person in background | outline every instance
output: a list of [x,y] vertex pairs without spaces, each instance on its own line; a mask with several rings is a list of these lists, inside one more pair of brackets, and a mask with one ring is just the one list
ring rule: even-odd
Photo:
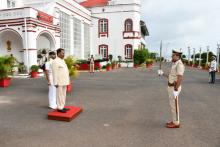
[[211,77],[210,83],[214,84],[215,82],[215,76],[217,69],[217,63],[215,58],[213,55],[212,60],[213,61],[211,61],[209,70]]
[[56,57],[56,53],[52,51],[50,52],[49,53],[49,61],[45,63],[45,74],[46,78],[49,88],[48,96],[49,100],[49,108],[53,109],[57,109],[56,98],[56,88],[53,81],[52,67],[52,63]]
[[56,96],[57,104],[57,111],[63,113],[65,113],[70,110],[67,108],[65,108],[66,96],[67,85],[69,85],[70,84],[69,71],[67,66],[64,60],[65,53],[64,49],[60,48],[57,51],[57,58],[53,61],[52,66],[52,72],[54,81],[53,81],[55,86],[57,90]]
[[90,64],[90,73],[94,73],[94,58],[92,54],[90,60],[89,58]]

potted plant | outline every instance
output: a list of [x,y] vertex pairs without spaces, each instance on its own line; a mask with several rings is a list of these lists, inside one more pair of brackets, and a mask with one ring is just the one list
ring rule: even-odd
[[122,57],[120,56],[118,56],[118,67],[120,68],[121,67]]
[[152,68],[153,60],[154,59],[146,59],[146,68]]
[[140,63],[136,60],[134,60],[134,68],[138,68],[139,64]]
[[[73,78],[77,77],[78,75],[78,70],[77,69],[78,67],[76,59],[72,56],[67,56],[69,57],[65,58],[65,62],[67,65],[69,72],[70,79]],[[67,92],[71,92],[73,87],[73,81],[70,80],[70,84],[68,85],[67,86]]]
[[107,63],[106,68],[107,71],[111,71],[111,64],[109,63]]
[[113,56],[111,53],[108,57],[110,61],[111,62],[112,62]]
[[38,65],[32,65],[31,68],[31,77],[33,78],[37,78],[38,77],[38,73],[39,67]]
[[102,68],[104,71],[106,69],[106,65],[103,65]]
[[112,69],[116,69],[117,62],[115,61],[113,61],[112,64]]
[[11,84],[10,83],[11,78],[9,78],[10,73],[12,72],[12,68],[14,64],[14,60],[15,58],[11,56],[3,56],[1,57],[0,58],[0,87],[7,87]]

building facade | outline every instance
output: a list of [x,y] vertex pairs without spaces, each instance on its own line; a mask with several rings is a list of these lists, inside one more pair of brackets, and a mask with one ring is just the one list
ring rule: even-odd
[[119,55],[124,60],[132,60],[134,51],[134,49],[138,49],[145,45],[144,37],[149,33],[143,33],[142,28],[140,9],[140,0],[30,0],[0,0],[0,55],[13,55],[19,62],[23,62],[29,69],[31,65],[39,64],[39,60],[38,52],[43,49],[48,51],[55,50],[60,47],[66,49],[66,55],[73,55],[80,59],[87,59],[91,54],[98,58],[108,58],[109,54],[113,55],[113,59],[117,60]]
[[66,55],[74,55],[79,58],[85,58],[85,55],[90,54],[90,48],[91,44],[90,40],[91,36],[91,12],[76,2],[72,0],[31,0],[33,1],[25,0],[0,0],[0,55],[12,55],[17,58],[18,62],[24,62],[27,67],[38,64],[38,50],[44,49],[48,51],[51,50],[55,50],[61,47],[66,49]]
[[142,33],[141,24],[141,18],[140,9],[141,5],[140,0],[79,0],[80,4],[90,10],[92,14],[92,46],[91,53],[95,55],[100,55],[104,58],[108,58],[108,55],[113,55],[114,60],[118,60],[118,56],[121,56],[123,60],[133,60],[133,54],[135,49],[139,49],[146,44],[143,38],[148,35],[148,30],[147,33]]

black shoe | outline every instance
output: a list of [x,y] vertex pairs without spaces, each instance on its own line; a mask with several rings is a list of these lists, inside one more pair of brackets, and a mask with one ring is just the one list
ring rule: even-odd
[[67,108],[63,108],[64,111],[69,111],[71,109]]
[[57,111],[62,113],[66,113],[67,111],[63,109],[61,110],[58,109]]

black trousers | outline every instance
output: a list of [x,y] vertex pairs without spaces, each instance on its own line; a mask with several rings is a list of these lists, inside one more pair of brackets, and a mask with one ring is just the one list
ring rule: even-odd
[[215,73],[217,72],[213,71],[211,72],[210,73],[211,77],[211,81],[209,82],[214,83],[215,83]]

